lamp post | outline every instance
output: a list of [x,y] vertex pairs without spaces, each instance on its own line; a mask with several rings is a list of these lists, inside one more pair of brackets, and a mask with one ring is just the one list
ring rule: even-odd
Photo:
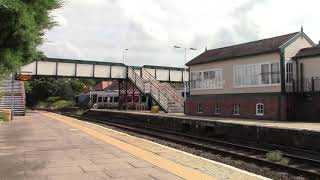
[[[186,103],[187,95],[187,80],[186,82],[185,78],[184,79],[184,100]],[[186,62],[187,60],[187,50],[198,50],[195,48],[184,48],[185,52],[185,63],[188,63]],[[186,74],[187,74],[187,69],[185,66],[184,71],[184,77],[183,75],[184,78]],[[179,49],[183,47],[178,46],[174,46],[174,48]]]
[[125,52],[129,50],[130,49],[124,49],[123,52],[123,65],[125,62]]

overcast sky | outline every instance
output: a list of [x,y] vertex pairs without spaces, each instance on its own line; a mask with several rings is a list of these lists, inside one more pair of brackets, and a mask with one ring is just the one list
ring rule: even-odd
[[177,45],[189,48],[197,48],[197,51],[188,51],[187,58],[189,60],[203,52],[206,46],[211,49],[246,42],[299,31],[302,24],[304,26],[304,30],[311,39],[317,43],[320,39],[320,0],[315,0],[223,0],[104,0],[65,0],[65,6],[51,13],[61,25],[46,33],[45,42],[40,48],[48,57],[65,58],[114,62],[122,62],[123,49],[129,49],[126,53],[126,64],[133,65],[149,65],[184,66],[184,49],[174,49],[173,45]]

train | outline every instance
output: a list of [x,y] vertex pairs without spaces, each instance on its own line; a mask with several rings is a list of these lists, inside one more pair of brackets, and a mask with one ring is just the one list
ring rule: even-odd
[[130,92],[128,92],[127,96],[119,96],[119,91],[117,90],[113,90],[111,91],[94,91],[80,94],[77,99],[77,102],[80,107],[86,107],[96,109],[124,109],[141,110],[145,110],[149,109],[150,105],[149,97],[147,96],[143,96],[138,93],[135,93],[134,95]]

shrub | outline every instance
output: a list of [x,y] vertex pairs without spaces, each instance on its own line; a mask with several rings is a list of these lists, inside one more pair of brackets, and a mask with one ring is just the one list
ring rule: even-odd
[[74,106],[75,104],[75,102],[70,100],[66,101],[68,100],[60,100],[55,102],[52,104],[52,107],[55,109],[61,109],[70,108]]
[[76,110],[74,113],[75,115],[80,116],[81,116],[87,112],[89,110],[78,109],[80,110]]
[[289,159],[284,157],[283,158],[283,153],[281,151],[277,150],[276,151],[272,151],[267,153],[266,156],[267,160],[274,162],[278,162],[283,165],[288,165],[289,161]]
[[282,158],[280,162],[280,164],[284,165],[288,165],[289,163],[289,159],[287,158]]
[[36,106],[36,108],[41,108],[39,109],[47,108],[49,106],[48,102],[43,101],[39,101]]
[[0,110],[0,122],[1,124],[4,120],[4,118],[2,112]]
[[48,97],[46,101],[49,103],[53,103],[58,101],[62,99],[59,97],[49,97],[49,99]]

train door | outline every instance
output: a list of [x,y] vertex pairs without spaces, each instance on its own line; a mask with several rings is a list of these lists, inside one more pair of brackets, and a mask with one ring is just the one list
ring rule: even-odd
[[108,108],[108,99],[109,97],[108,96],[104,96],[103,98],[103,102],[104,108]]

